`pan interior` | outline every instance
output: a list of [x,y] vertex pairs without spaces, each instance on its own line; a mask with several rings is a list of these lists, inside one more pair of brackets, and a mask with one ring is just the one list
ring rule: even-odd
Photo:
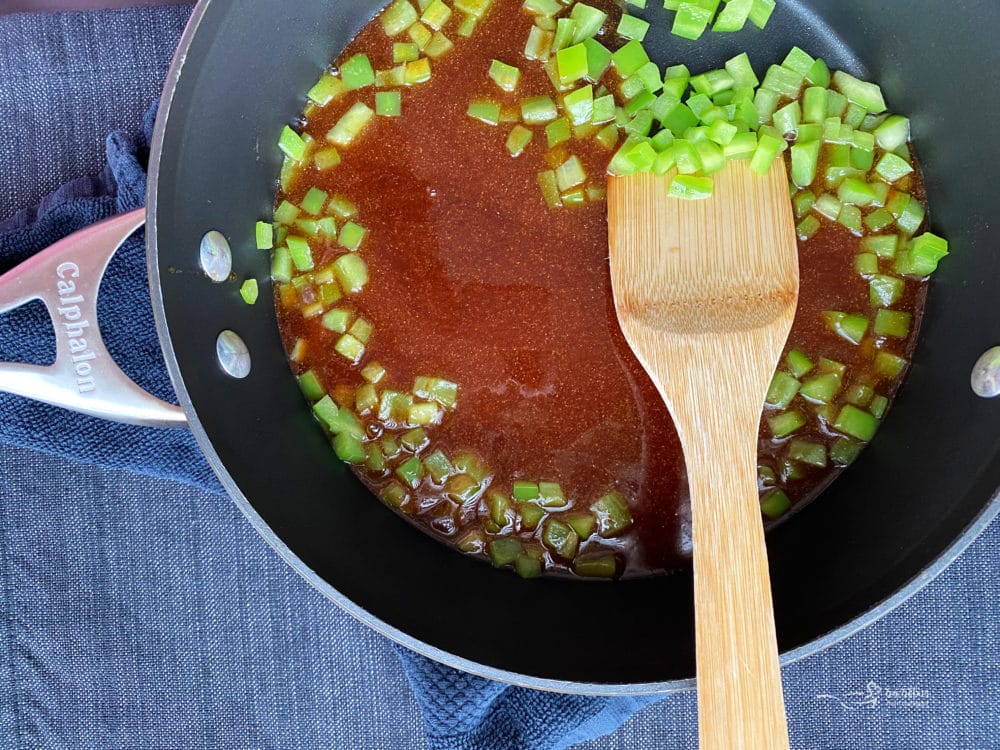
[[[253,523],[314,584],[366,622],[429,655],[468,670],[526,684],[577,691],[646,691],[678,688],[694,673],[690,575],[611,583],[552,580],[527,582],[459,555],[416,531],[375,500],[333,456],[289,373],[265,283],[261,303],[247,307],[237,294],[239,283],[215,286],[197,269],[200,238],[214,228],[231,240],[236,278],[267,278],[267,255],[253,249],[253,222],[270,214],[280,162],[277,134],[303,110],[303,93],[360,28],[380,9],[380,2],[205,0],[196,10],[162,105],[151,192],[150,260],[154,307],[176,388],[209,459]],[[645,16],[662,27],[647,38],[656,62],[705,69],[746,50],[760,73],[796,44],[838,68],[881,82],[893,109],[911,115],[925,170],[935,229],[952,240],[953,252],[933,287],[915,368],[873,446],[818,500],[772,534],[769,543],[780,645],[801,656],[860,624],[958,540],[972,524],[983,523],[1000,474],[996,429],[1000,404],[977,400],[968,388],[968,372],[978,355],[991,344],[990,333],[969,325],[1000,294],[1000,255],[985,251],[997,242],[990,225],[992,187],[983,164],[998,163],[997,143],[953,138],[959,115],[965,132],[988,132],[1000,107],[1000,54],[988,31],[1000,27],[1000,8],[988,0],[954,3],[946,11],[933,0],[899,0],[897,13],[861,0],[781,1],[766,31],[708,35],[695,44],[667,34],[664,10],[650,7]],[[226,377],[215,361],[215,337],[227,327],[242,335],[252,355],[252,373],[242,381]],[[947,71],[976,69],[980,108],[969,108],[966,94]],[[946,51],[938,45],[945,11],[951,35],[964,43]]]

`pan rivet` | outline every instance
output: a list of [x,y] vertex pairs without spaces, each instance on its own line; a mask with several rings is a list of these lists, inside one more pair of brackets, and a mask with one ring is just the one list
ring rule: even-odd
[[200,265],[205,274],[214,282],[218,283],[228,280],[232,270],[232,254],[230,246],[224,235],[217,231],[213,230],[206,233],[203,237],[200,244]]
[[249,351],[243,339],[232,330],[224,330],[218,335],[216,345],[217,357],[222,368],[231,377],[241,379],[249,375],[251,368],[251,359]]
[[1000,395],[1000,345],[986,351],[978,360],[974,366],[971,376],[971,388],[979,397],[990,398]]

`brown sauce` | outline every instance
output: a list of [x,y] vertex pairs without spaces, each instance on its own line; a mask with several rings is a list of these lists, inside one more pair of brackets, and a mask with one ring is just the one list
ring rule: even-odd
[[[632,577],[684,566],[689,555],[688,501],[683,458],[673,423],[659,395],[622,338],[612,303],[608,263],[606,208],[602,201],[552,211],[545,206],[536,183],[536,174],[547,167],[544,129],[539,127],[524,154],[513,160],[503,145],[511,125],[488,126],[465,115],[470,99],[486,95],[513,105],[527,95],[552,93],[542,66],[523,59],[524,41],[532,24],[517,0],[497,0],[470,41],[456,36],[453,52],[434,62],[431,81],[403,89],[402,118],[376,117],[356,145],[341,150],[342,164],[323,173],[308,165],[280,197],[297,204],[311,186],[348,197],[359,207],[357,221],[368,229],[362,250],[371,281],[350,303],[374,328],[363,362],[378,361],[389,371],[384,386],[407,392],[418,375],[440,376],[459,384],[459,406],[427,430],[432,445],[450,455],[471,451],[489,463],[495,487],[507,492],[515,479],[558,481],[577,512],[614,488],[627,499],[635,524],[618,538],[583,541],[580,549],[613,549],[621,556],[617,572]],[[909,339],[887,343],[868,338],[858,347],[832,334],[820,316],[825,309],[872,313],[867,283],[852,267],[859,240],[842,227],[824,220],[820,233],[800,245],[801,289],[799,309],[789,344],[815,360],[824,356],[847,365],[845,384],[871,376],[873,346],[880,342],[904,357],[913,346],[926,285],[907,279],[904,300],[893,307],[915,313]],[[292,366],[296,372],[314,370],[327,390],[362,384],[358,369],[332,351],[338,335],[279,302],[281,331],[288,351],[305,339],[306,355]],[[363,50],[378,70],[392,67],[392,42],[374,22],[350,44],[341,60]],[[304,129],[319,142],[353,101],[373,99],[371,87],[347,95],[310,115]],[[781,484],[796,506],[808,501],[841,470],[832,464]],[[589,139],[564,145],[585,164],[589,185],[602,185],[610,152]],[[439,516],[441,490],[425,481],[402,510],[423,527]],[[435,523],[436,536],[454,543],[464,528],[481,524],[484,511],[474,505],[452,512],[453,523]],[[522,78],[515,94],[502,95],[485,73],[493,58],[519,66]],[[788,439],[774,440],[763,425],[760,438],[761,465],[777,467]],[[810,412],[810,422],[794,436],[830,445],[839,434]],[[310,241],[318,269],[344,252],[334,242]],[[359,469],[359,476],[377,493],[389,479]],[[891,399],[899,383],[872,379],[878,393]],[[568,564],[544,550],[547,571],[567,571]],[[521,532],[524,539],[537,539],[538,532]]]

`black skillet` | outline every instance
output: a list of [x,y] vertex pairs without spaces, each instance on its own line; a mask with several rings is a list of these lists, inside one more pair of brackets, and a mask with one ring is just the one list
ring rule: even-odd
[[[198,440],[229,492],[261,533],[297,571],[338,604],[375,629],[426,655],[471,672],[535,687],[606,693],[662,691],[688,686],[694,670],[690,574],[616,583],[525,581],[462,556],[416,531],[381,505],[334,459],[289,373],[265,283],[263,304],[245,306],[232,285],[213,285],[198,269],[199,242],[207,230],[218,229],[233,242],[236,275],[267,279],[267,255],[251,248],[253,222],[271,211],[280,157],[275,145],[280,129],[302,111],[303,93],[359,29],[379,10],[380,1],[203,0],[196,8],[177,54],[163,96],[151,162],[148,216],[149,270],[157,323],[178,396]],[[909,114],[926,175],[934,228],[951,239],[953,251],[935,280],[914,368],[874,445],[820,499],[770,534],[769,547],[780,645],[786,662],[810,654],[848,635],[903,601],[955,557],[1000,509],[995,494],[1000,482],[1000,402],[980,401],[969,389],[969,371],[980,353],[1000,337],[992,322],[1000,292],[1000,256],[991,217],[998,197],[993,187],[1000,148],[993,132],[1000,112],[1000,6],[993,0],[895,0],[879,3],[863,0],[781,0],[767,30],[713,35],[693,44],[654,29],[648,38],[659,62],[709,68],[746,49],[760,72],[796,43],[836,67],[880,81],[894,110]],[[222,329],[235,329],[249,346],[253,370],[242,381],[225,375],[216,361],[216,337]],[[651,3],[646,18],[662,20],[664,13]]]

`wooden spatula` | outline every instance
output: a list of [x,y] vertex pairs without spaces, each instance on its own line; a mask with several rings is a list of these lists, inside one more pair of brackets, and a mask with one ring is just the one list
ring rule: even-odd
[[799,285],[796,238],[785,168],[779,160],[764,177],[753,174],[744,162],[732,162],[716,176],[713,197],[691,201],[672,198],[666,193],[671,179],[644,174],[609,178],[608,205],[611,276],[617,314],[626,339],[660,391],[674,419],[684,450],[692,502],[699,730],[702,750],[785,750],[789,747],[776,643],[772,601],[757,486],[758,427],[764,399],[795,315]]

